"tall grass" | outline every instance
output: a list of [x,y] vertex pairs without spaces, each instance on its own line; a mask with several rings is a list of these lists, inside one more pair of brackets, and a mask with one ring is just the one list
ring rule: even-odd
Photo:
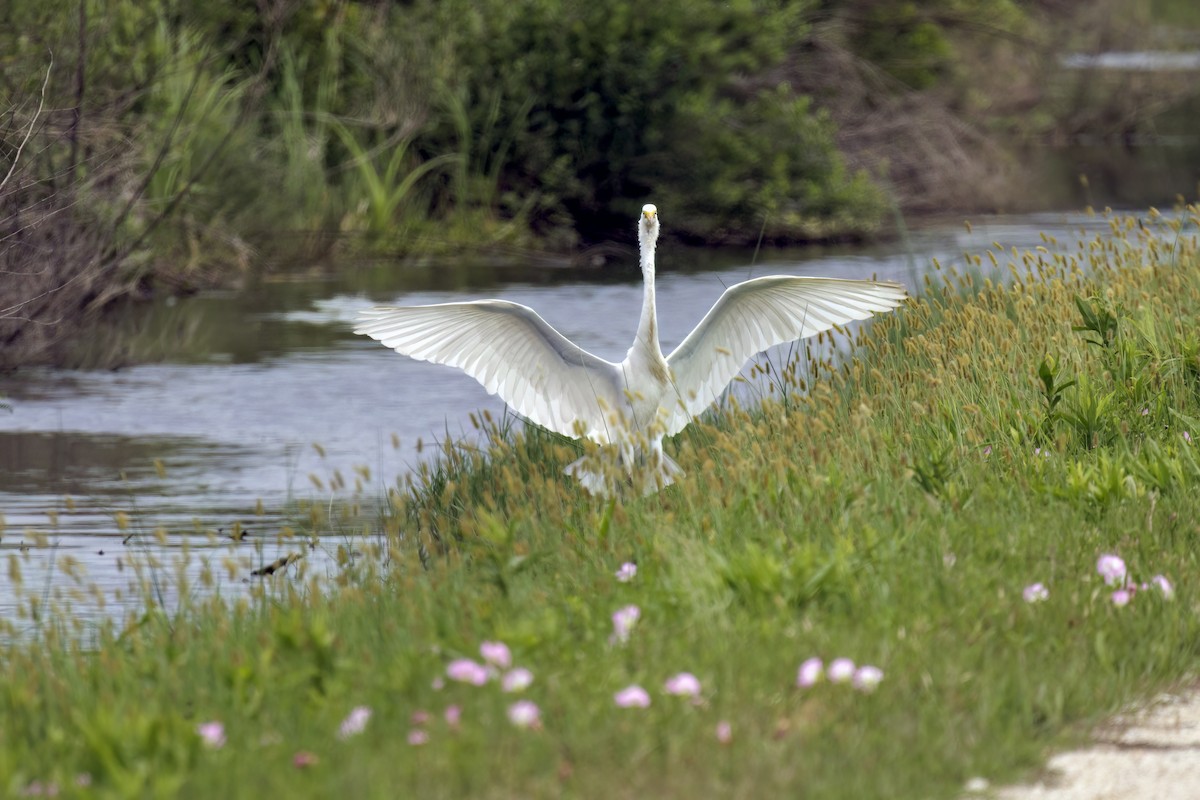
[[[779,387],[760,404],[730,405],[679,436],[672,453],[690,475],[658,495],[594,501],[560,474],[576,445],[546,434],[480,419],[492,439],[485,449],[448,444],[440,461],[395,487],[374,521],[342,524],[385,535],[384,559],[351,561],[335,591],[306,582],[267,601],[197,602],[181,615],[148,614],[137,624],[104,626],[88,644],[54,626],[0,649],[8,689],[0,695],[0,781],[11,794],[52,780],[65,793],[110,795],[436,797],[954,797],[971,776],[1003,781],[1037,765],[1050,747],[1079,739],[1102,716],[1194,673],[1200,638],[1195,589],[1200,361],[1191,322],[1200,310],[1197,236],[1177,231],[1199,211],[1189,207],[1179,218],[1113,219],[1109,236],[1018,252],[997,247],[972,259],[973,275],[939,274],[923,297],[857,333],[850,356],[836,361],[818,349],[774,375]],[[485,641],[504,641],[535,681],[520,695],[450,679]],[[797,688],[797,666],[811,656],[878,666],[884,679],[871,693],[828,682]],[[1124,606],[1096,570],[1104,554],[1123,556],[1136,590]],[[685,670],[703,687],[696,702],[664,691],[666,679]],[[518,696],[538,704],[540,723],[521,729],[508,716]],[[613,695],[635,683],[649,691],[649,708],[619,708]],[[622,644],[611,615],[632,604],[641,614]],[[1048,599],[1029,603],[1022,593],[1035,582],[1048,588]],[[1175,585],[1170,597],[1150,580],[1161,573]],[[314,511],[314,531],[329,531],[330,517]],[[615,576],[627,561],[638,566],[632,581]]]
[[[493,244],[516,235],[523,235],[529,223],[529,212],[541,199],[536,191],[517,203],[510,197],[504,196],[502,175],[522,127],[528,125],[533,102],[532,97],[510,110],[511,118],[504,118],[500,94],[473,102],[466,89],[443,86],[440,91],[441,101],[453,125],[458,144],[450,201],[454,205],[450,218],[458,231],[454,239],[468,239],[468,229],[485,244]],[[482,102],[487,109],[477,126],[472,113],[472,106]]]
[[[280,57],[279,93],[274,101],[276,125],[279,133],[275,145],[281,152],[283,187],[284,194],[295,202],[290,223],[295,230],[311,230],[329,226],[331,212],[342,210],[333,200],[335,191],[326,172],[324,161],[332,136],[328,119],[338,87],[334,59],[325,59],[321,69],[310,68],[306,54],[294,52],[293,48],[284,48]],[[317,71],[317,86],[314,100],[306,101],[301,79],[311,71]]]
[[[412,222],[412,209],[404,216],[405,203],[411,201],[418,183],[424,177],[434,171],[452,163],[459,157],[455,154],[445,154],[423,161],[417,161],[410,149],[413,139],[403,134],[372,149],[363,146],[346,125],[333,118],[328,123],[350,155],[359,179],[360,195],[365,206],[369,233],[376,237],[394,236],[406,216]],[[376,150],[381,157],[377,160]]]

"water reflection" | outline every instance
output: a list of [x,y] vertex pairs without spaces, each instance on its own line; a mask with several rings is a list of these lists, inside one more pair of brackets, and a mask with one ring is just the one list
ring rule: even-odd
[[1108,52],[1092,54],[1078,54],[1064,55],[1059,62],[1068,69],[1089,70],[1112,70],[1148,72],[1179,71],[1193,71],[1200,70],[1200,52],[1150,51],[1134,51],[1130,52]]
[[239,543],[213,531],[191,536],[159,535],[149,531],[131,531],[122,535],[58,533],[45,534],[28,531],[19,539],[8,535],[0,546],[6,574],[0,594],[0,620],[10,624],[18,635],[50,619],[90,622],[111,619],[128,624],[150,605],[171,613],[185,609],[196,598],[217,596],[228,599],[276,596],[291,589],[304,591],[313,586],[331,586],[344,567],[348,554],[357,557],[372,550],[378,537],[356,537],[334,540],[309,541],[248,530]]

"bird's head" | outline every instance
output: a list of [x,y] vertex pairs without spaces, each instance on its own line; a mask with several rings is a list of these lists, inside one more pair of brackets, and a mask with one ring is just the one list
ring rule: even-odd
[[639,232],[639,239],[653,243],[657,238],[659,230],[659,220],[656,206],[652,204],[647,204],[643,206],[638,228]]

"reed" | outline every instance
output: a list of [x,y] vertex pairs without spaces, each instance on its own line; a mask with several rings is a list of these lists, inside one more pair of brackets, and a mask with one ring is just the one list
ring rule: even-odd
[[404,231],[404,210],[409,212],[408,218],[412,219],[413,209],[405,209],[405,202],[411,203],[418,182],[427,175],[453,163],[460,157],[450,152],[421,161],[411,149],[412,139],[402,134],[397,139],[389,139],[376,148],[370,149],[363,145],[343,122],[331,118],[328,124],[350,154],[359,182],[359,189],[354,194],[361,197],[366,207],[367,228],[371,235],[377,237],[395,237]]

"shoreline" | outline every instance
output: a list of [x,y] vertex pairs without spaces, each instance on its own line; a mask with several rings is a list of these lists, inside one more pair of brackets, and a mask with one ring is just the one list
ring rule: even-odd
[[1193,800],[1200,785],[1200,682],[1191,681],[1119,713],[1097,726],[1092,735],[1093,743],[1087,746],[1054,753],[1029,781],[1002,787],[993,792],[981,786],[979,791],[966,790],[962,799],[989,798],[996,800],[1099,800],[1103,798],[1155,798],[1159,800]]

